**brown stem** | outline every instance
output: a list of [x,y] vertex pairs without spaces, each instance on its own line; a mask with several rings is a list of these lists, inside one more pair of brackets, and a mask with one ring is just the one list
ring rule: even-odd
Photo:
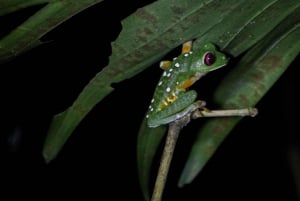
[[181,118],[169,124],[169,128],[160,164],[157,176],[155,183],[151,201],[161,201],[163,192],[167,178],[168,173],[173,155],[177,140],[179,136],[180,130],[190,122],[191,118],[196,119],[196,118],[207,117],[242,116],[250,116],[254,117],[257,113],[257,109],[255,108],[238,109],[220,110],[214,110],[200,109],[204,106],[199,104],[199,110],[192,111]]
[[179,134],[181,130],[190,120],[190,114],[189,114],[180,119],[173,122],[169,124],[168,134],[167,135],[165,144],[161,160],[156,180],[154,187],[154,191],[153,192],[151,201],[161,201],[163,192],[167,178],[168,173],[171,162],[176,144]]

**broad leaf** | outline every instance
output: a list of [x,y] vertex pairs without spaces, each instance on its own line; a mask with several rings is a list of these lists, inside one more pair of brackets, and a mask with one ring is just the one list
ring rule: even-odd
[[77,126],[90,110],[106,96],[113,91],[111,84],[116,83],[129,78],[135,75],[157,61],[164,55],[172,49],[184,42],[196,36],[202,35],[221,21],[226,16],[235,10],[238,5],[243,5],[241,0],[237,5],[235,0],[220,1],[222,0],[189,1],[171,0],[161,0],[140,9],[122,21],[122,31],[116,40],[112,45],[112,54],[108,65],[89,82],[72,105],[65,111],[55,116],[51,124],[45,144],[43,154],[46,161],[52,160],[57,154]]
[[[299,53],[300,49],[300,9],[297,9],[286,18],[271,32],[260,42],[253,47],[241,60],[237,65],[221,83],[215,93],[215,102],[223,108],[241,108],[253,106],[257,103],[279,78]],[[179,186],[182,186],[193,181],[193,180],[212,156],[220,144],[233,128],[242,119],[239,117],[231,117],[229,118],[217,118],[211,119],[203,126],[199,132],[198,137],[194,144],[179,181]]]
[[[80,12],[85,9],[91,6],[103,1],[104,0],[88,0],[82,1],[60,0],[53,0],[46,4],[39,10],[33,15],[29,17],[26,21],[21,24],[0,40],[0,63],[12,59],[17,56],[41,44],[40,38],[66,20]],[[16,0],[3,3],[0,3],[0,16],[20,9],[29,6],[46,3],[46,1],[39,0],[27,2],[19,0],[19,1]]]
[[[233,56],[239,56],[264,37],[268,38],[268,34],[280,23],[288,16],[294,15],[296,17],[298,9],[299,3],[294,0],[287,1],[282,0],[280,1],[246,1],[242,2],[240,1],[235,5],[233,10],[216,24],[208,30],[205,34],[199,33],[199,37],[194,44],[195,45],[200,44],[206,41],[211,41],[218,45],[224,52]],[[149,188],[150,172],[146,173],[144,172],[150,170],[149,167],[145,167],[144,164],[139,161],[140,174],[140,181],[146,200],[149,200],[149,190],[144,190]],[[153,154],[153,149],[156,149],[157,145],[152,142],[161,143],[159,140],[153,140],[157,138],[161,139],[160,134],[157,136],[151,136],[152,139],[147,148],[142,149],[140,145],[138,151],[144,151],[144,153],[138,153],[149,160]],[[190,158],[193,158],[189,164],[195,163],[194,167],[198,165],[194,160],[197,160],[198,154],[203,150],[200,150]],[[186,181],[186,177],[182,176],[179,185],[182,186]],[[190,171],[194,173],[193,178],[198,173],[197,171],[193,172],[191,168],[187,168],[185,175]],[[236,82],[230,78],[228,82],[233,84],[234,86]],[[289,24],[296,24],[297,17]],[[229,96],[230,95],[220,98],[221,102]],[[141,144],[142,142],[145,147],[148,143],[139,141]],[[144,135],[140,132],[145,132],[143,127],[143,131],[140,131],[139,136]],[[230,3],[227,1],[222,1],[222,3],[226,4]],[[206,161],[204,162],[200,160],[201,165],[204,165]],[[230,92],[232,88],[231,86],[227,88]],[[233,70],[236,66],[230,66]],[[259,99],[264,95],[261,93]],[[225,122],[223,126],[227,128]],[[207,137],[207,141],[209,141],[210,137]],[[147,160],[147,165],[151,163]],[[202,15],[200,11],[198,15]],[[146,132],[145,135],[149,135]],[[142,160],[139,157],[138,160]],[[192,179],[188,181],[191,182]]]

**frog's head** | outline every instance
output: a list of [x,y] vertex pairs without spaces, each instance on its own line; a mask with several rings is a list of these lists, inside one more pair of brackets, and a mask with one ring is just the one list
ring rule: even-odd
[[215,70],[224,66],[227,64],[229,59],[222,53],[217,50],[215,45],[211,43],[206,43],[201,47],[199,52],[200,54],[198,59],[196,63],[197,63],[197,67],[199,72],[207,73],[207,72]]

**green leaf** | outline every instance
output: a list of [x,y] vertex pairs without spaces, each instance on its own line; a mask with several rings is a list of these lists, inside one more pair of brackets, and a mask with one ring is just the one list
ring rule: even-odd
[[272,0],[270,1],[245,1],[242,5],[238,6],[218,24],[211,29],[204,35],[200,37],[195,45],[210,41],[214,42],[217,46],[222,47],[222,51],[226,52],[232,56],[235,57],[246,51],[250,47],[256,43],[269,33],[275,26],[298,7],[300,3],[293,0],[280,0],[276,1]]
[[[253,106],[257,103],[279,78],[299,53],[300,49],[300,9],[298,8],[287,17],[273,30],[250,50],[241,60],[237,65],[224,79],[220,84],[215,93],[214,101],[223,108],[241,108]],[[228,118],[221,118],[209,119],[199,132],[196,140],[194,143],[178,184],[180,186],[190,183],[198,174],[207,162],[212,156],[220,144],[233,128],[243,118],[233,117]]]
[[[197,38],[196,46],[204,41],[210,41],[216,43],[221,49],[234,57],[239,56],[261,40],[265,41],[270,32],[287,16],[296,9],[298,9],[299,1],[295,0],[281,0],[252,1],[242,0],[238,1],[232,0],[204,0],[200,1],[188,0],[184,1],[178,0],[159,0],[154,3],[139,9],[134,13],[122,21],[122,30],[116,41],[112,43],[112,54],[108,65],[89,82],[71,106],[63,112],[55,116],[51,124],[43,150],[43,154],[46,161],[50,161],[56,157],[62,147],[81,121],[93,108],[97,104],[106,96],[113,91],[111,84],[116,83],[134,76],[156,62],[171,50],[188,40]],[[138,138],[138,165],[141,185],[146,199],[149,197],[149,175],[153,157],[162,138],[163,134],[163,130],[158,131],[158,135],[150,135],[154,131],[142,125]],[[264,46],[259,48],[268,47]]]
[[[0,63],[12,59],[18,55],[41,44],[40,38],[66,20],[83,10],[104,0],[87,0],[83,1],[61,0],[52,0],[25,21],[0,40]],[[19,1],[14,1],[14,2],[3,4],[5,3],[0,4],[0,8],[4,13],[14,11],[24,7],[25,6],[33,5],[36,3],[44,2],[42,1],[33,1],[27,3]],[[12,3],[20,3],[16,5]]]
[[[204,34],[200,31],[193,34],[199,37],[193,45],[196,46],[206,41],[210,41],[216,44],[224,51],[233,56],[238,56],[246,51],[265,36],[287,16],[299,7],[299,2],[292,0],[288,1],[284,0],[278,1],[270,0],[272,1],[245,1],[233,2],[229,1],[215,2],[218,6],[214,8],[204,7],[198,11],[198,19],[209,19],[212,17],[209,13],[217,14],[215,13],[221,13],[224,9],[221,5],[231,5],[231,8],[228,14],[216,21],[212,20],[213,21],[208,20],[208,24],[204,24],[202,28],[206,30]],[[150,143],[143,142],[141,138],[138,143],[139,148],[138,151],[144,151],[138,154],[147,158],[149,153],[149,160],[152,159],[153,151],[161,142],[157,139]],[[138,168],[145,171],[142,174],[140,171],[140,181],[143,190],[149,188],[150,169],[145,167],[146,164]],[[144,130],[139,132],[139,136],[144,135],[140,132],[145,132]],[[143,159],[138,158],[138,164],[143,164],[139,160]],[[228,81],[234,85],[235,82]],[[148,161],[147,165],[150,165],[151,163]],[[140,148],[145,145],[144,149]],[[264,22],[268,19],[268,23]],[[157,136],[152,136],[150,137],[154,138]],[[162,139],[158,135],[157,138]],[[204,11],[205,16],[202,16]],[[154,142],[158,144],[153,144]]]
[[26,8],[31,6],[38,5],[50,2],[52,0],[8,0],[6,1],[2,0],[0,4],[0,16],[2,16],[16,11],[22,9]]
[[160,143],[163,138],[167,128],[166,126],[162,126],[150,129],[149,128],[146,124],[146,118],[144,118],[140,128],[138,137],[137,142],[137,159],[138,175],[140,179],[140,186],[145,200],[150,200],[149,184],[151,183],[149,175],[150,175],[153,160],[156,153],[156,151]]
[[161,0],[140,9],[122,21],[123,28],[118,38],[112,45],[112,54],[108,65],[89,82],[72,105],[64,112],[55,116],[50,126],[43,152],[44,157],[46,161],[51,161],[58,153],[75,128],[94,106],[98,103],[114,89],[110,85],[132,77],[157,61],[169,51],[182,43],[198,35],[202,35],[226,16],[230,14],[235,8],[234,0],[211,0],[201,1]]

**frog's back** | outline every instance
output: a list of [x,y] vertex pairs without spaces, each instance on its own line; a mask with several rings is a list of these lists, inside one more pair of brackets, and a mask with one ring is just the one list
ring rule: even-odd
[[189,59],[192,53],[186,53],[174,58],[171,64],[168,69],[164,70],[164,71],[157,85],[150,105],[148,114],[158,112],[162,110],[177,99],[178,95],[185,90],[182,86],[184,82],[192,76],[193,72],[189,71],[188,67],[191,66],[191,59]]

